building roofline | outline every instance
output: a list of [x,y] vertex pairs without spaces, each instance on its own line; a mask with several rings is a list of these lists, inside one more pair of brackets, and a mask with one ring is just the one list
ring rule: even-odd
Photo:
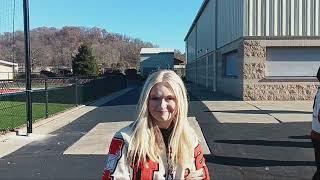
[[167,53],[174,53],[174,49],[172,48],[141,48],[140,53],[141,54],[152,54]]
[[186,37],[185,35],[184,41],[186,41],[186,40],[190,34],[192,30],[196,24],[198,20],[202,13],[209,1],[210,0],[204,0],[199,10],[198,11],[196,16],[188,31]]
[[0,60],[0,63],[6,65],[14,66],[18,66],[18,63],[8,62],[9,61]]
[[140,55],[151,55],[164,54],[174,54],[174,52],[160,52],[158,53],[140,53]]

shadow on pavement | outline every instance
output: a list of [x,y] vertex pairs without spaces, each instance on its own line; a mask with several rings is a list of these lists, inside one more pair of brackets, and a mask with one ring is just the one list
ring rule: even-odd
[[311,114],[310,112],[306,111],[294,111],[278,110],[262,110],[258,109],[256,110],[235,110],[219,111],[203,111],[206,112],[217,112],[234,113],[251,114],[265,114],[280,113],[278,114],[282,113],[287,114],[293,113],[291,114]]
[[247,158],[233,157],[221,156],[209,155],[205,155],[206,161],[212,163],[223,165],[237,166],[246,167],[256,167],[275,166],[315,166],[315,163],[312,161],[283,161],[273,160],[261,159]]
[[192,92],[192,94],[189,93],[188,99],[191,101],[238,101],[242,99],[235,97],[225,94],[221,92],[214,93],[200,87],[196,85],[194,85],[190,83],[186,83],[185,85],[189,92]]
[[101,106],[111,106],[128,105],[136,105],[139,99],[140,94],[141,90],[141,87],[139,86],[130,91],[124,95],[111,101],[104,104]]
[[259,140],[215,140],[216,143],[233,144],[251,145],[268,146],[285,147],[291,147],[308,148],[313,148],[313,144],[312,146],[311,142],[305,142],[287,141],[277,141]]
[[310,139],[311,138],[310,135],[304,135],[302,136],[290,136],[287,138],[294,139]]

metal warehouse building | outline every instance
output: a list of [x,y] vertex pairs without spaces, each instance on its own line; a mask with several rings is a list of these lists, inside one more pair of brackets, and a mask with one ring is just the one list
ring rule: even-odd
[[164,48],[142,48],[140,52],[140,63],[138,69],[140,70],[140,74],[143,76],[147,76],[151,73],[159,69],[173,69],[174,65],[174,49]]
[[201,85],[211,90],[222,92],[238,97],[244,100],[307,100],[313,98],[317,88],[318,83],[315,77],[320,63],[320,0],[204,0],[204,1],[185,38],[187,62],[186,71],[186,79],[196,84]]

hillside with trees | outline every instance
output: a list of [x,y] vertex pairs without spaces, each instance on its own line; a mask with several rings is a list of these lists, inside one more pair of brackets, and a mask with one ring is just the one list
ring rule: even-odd
[[[139,58],[140,49],[143,47],[158,47],[150,42],[145,42],[137,38],[129,37],[125,35],[109,32],[104,29],[93,27],[95,28],[77,27],[64,27],[60,29],[44,27],[40,27],[30,31],[32,69],[43,69],[46,67],[72,67],[72,60],[78,52],[78,48],[83,44],[90,46],[100,72],[104,69],[117,69],[123,71],[130,68],[136,68]],[[19,64],[20,67],[24,67],[24,34],[21,30],[14,33],[14,43],[13,41],[13,33],[4,33],[0,35],[0,59],[12,62],[13,61]],[[178,50],[178,56],[184,57]]]

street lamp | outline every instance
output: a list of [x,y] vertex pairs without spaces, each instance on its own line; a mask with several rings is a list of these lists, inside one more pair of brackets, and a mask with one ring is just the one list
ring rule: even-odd
[[23,8],[24,22],[24,26],[25,46],[25,56],[26,84],[26,99],[27,119],[27,134],[32,133],[32,110],[31,87],[31,75],[30,56],[30,51],[29,26],[29,1],[27,0],[23,0]]

